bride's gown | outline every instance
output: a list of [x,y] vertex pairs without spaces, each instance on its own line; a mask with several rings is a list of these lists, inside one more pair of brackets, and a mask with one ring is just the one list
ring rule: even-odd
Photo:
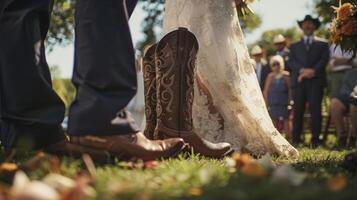
[[208,101],[207,96],[200,94],[196,83],[195,86],[195,91],[193,111],[193,118],[196,132],[204,138],[213,142],[230,142],[235,150],[247,150],[254,154],[263,154],[268,153],[288,156],[289,157],[298,155],[298,151],[285,140],[275,128],[270,118],[252,65],[249,56],[242,31],[240,27],[234,3],[234,0],[166,0],[164,23],[164,32],[165,34],[180,27],[185,27],[195,34],[199,42],[199,51],[197,59],[197,73],[213,97],[213,103],[225,121],[223,127],[219,122],[219,118],[218,114],[211,114],[208,108]]

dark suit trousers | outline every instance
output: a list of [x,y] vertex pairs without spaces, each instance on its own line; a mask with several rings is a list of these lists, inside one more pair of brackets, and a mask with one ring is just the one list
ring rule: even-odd
[[[75,63],[73,76],[72,80],[77,90],[76,100],[72,103],[69,114],[69,125],[68,134],[73,135],[110,135],[134,133],[139,131],[133,120],[131,120],[129,114],[123,110],[127,105],[136,93],[137,85],[134,50],[128,24],[128,17],[125,5],[132,11],[137,1],[127,1],[124,5],[123,0],[77,0],[75,17],[76,21],[75,56]],[[114,123],[111,121],[118,115],[121,119]]]
[[294,118],[293,137],[295,142],[300,142],[300,136],[303,130],[303,119],[305,108],[306,101],[309,105],[309,109],[311,116],[311,124],[313,137],[312,140],[313,142],[317,142],[320,134],[321,128],[321,104],[323,96],[323,86],[312,79],[313,80],[305,80],[301,83],[297,84],[295,88],[293,88],[294,109]]
[[[57,142],[65,138],[60,125],[64,116],[64,105],[56,93],[52,90],[51,79],[45,56],[45,49],[43,44],[48,28],[50,16],[50,0],[1,0],[0,5],[0,110],[1,127],[0,136],[1,143],[6,149],[17,145],[27,145],[31,144],[38,148]],[[117,112],[123,109],[135,93],[136,83],[133,48],[131,42],[130,34],[123,2],[119,1],[92,1],[81,0],[77,4],[84,6],[77,11],[76,44],[76,63],[73,80],[77,87],[78,91],[77,97],[71,109],[70,129],[77,133],[82,134],[80,127],[88,134],[97,134],[109,135],[114,133],[130,133],[136,130],[133,122],[125,112]],[[114,118],[116,113],[120,114],[121,119],[117,125],[111,125],[110,120]],[[131,14],[136,2],[131,0],[127,6],[131,8],[127,13]],[[94,128],[90,132],[88,128]]]
[[45,51],[43,40],[45,39],[49,24],[50,10],[50,0],[1,0],[0,7],[0,110],[1,124],[0,139],[2,144],[5,148],[9,148],[16,144],[35,148],[54,143],[65,138],[59,124],[63,121],[64,110],[64,105],[56,93],[52,90],[50,73],[46,62]]

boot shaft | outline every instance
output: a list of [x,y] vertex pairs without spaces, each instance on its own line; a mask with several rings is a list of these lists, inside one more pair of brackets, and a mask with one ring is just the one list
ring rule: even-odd
[[156,77],[155,56],[156,44],[155,44],[153,45],[152,45],[146,49],[143,58],[143,70],[144,86],[145,106],[146,126],[144,132],[145,136],[149,138],[149,139],[153,139],[154,130],[156,126],[156,117],[157,119],[156,110],[157,99],[156,90]]
[[157,127],[162,127],[181,133],[192,131],[193,127],[192,116],[192,108],[194,93],[193,87],[194,83],[194,77],[196,56],[198,51],[198,42],[194,35],[186,29],[180,27],[178,30],[168,33],[157,45],[155,56],[156,63],[157,109]]

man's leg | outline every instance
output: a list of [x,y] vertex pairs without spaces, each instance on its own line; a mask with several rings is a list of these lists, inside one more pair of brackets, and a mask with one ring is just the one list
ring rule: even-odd
[[20,142],[24,141],[32,147],[39,148],[64,140],[64,136],[60,127],[64,113],[64,105],[51,86],[51,78],[45,56],[45,49],[43,43],[47,32],[50,13],[50,0],[34,0],[30,2],[14,0],[1,1],[0,14],[0,83],[0,106],[1,128],[0,132],[2,145],[6,148],[12,148]]
[[[70,109],[68,134],[77,136],[84,135],[112,135],[134,133],[139,132],[133,121],[127,116],[123,110],[135,94],[137,85],[136,76],[134,50],[128,24],[128,19],[126,13],[126,8],[122,0],[108,0],[104,1],[92,0],[78,0],[76,6],[76,26],[75,53],[75,65],[73,77],[73,82],[77,89],[77,96]],[[119,123],[111,123],[118,113],[122,119]]]
[[337,98],[333,98],[330,102],[330,107],[331,119],[332,119],[337,131],[338,135],[339,136],[343,136],[347,137],[347,133],[345,132],[344,121],[344,117],[346,113],[347,109],[345,105],[338,99]]
[[0,20],[2,17],[3,13],[5,9],[10,3],[14,1],[15,0],[3,0],[1,1],[0,2]]
[[303,127],[303,117],[305,109],[305,96],[304,92],[303,83],[301,83],[295,88],[293,88],[293,96],[294,102],[293,111],[294,117],[293,122],[294,120],[293,127],[293,142],[296,143],[300,143],[301,141],[301,134]]
[[356,147],[357,131],[357,105],[351,104],[350,105],[350,115],[351,129],[351,133],[349,145],[355,147]]
[[107,0],[103,1],[93,0],[77,0],[76,7],[76,16],[75,65],[73,78],[73,82],[77,89],[76,99],[71,106],[69,116],[69,124],[68,133],[72,142],[84,146],[106,150],[117,156],[131,158],[135,157],[144,160],[149,160],[176,155],[183,147],[185,142],[181,139],[173,139],[162,141],[150,141],[140,132],[130,114],[123,110],[135,94],[137,81],[136,76],[134,51],[128,24],[128,17],[124,0]]
[[307,91],[307,99],[309,104],[309,108],[311,115],[311,121],[312,133],[313,137],[312,138],[312,144],[316,146],[317,144],[318,146],[320,142],[319,137],[321,130],[322,117],[321,114],[321,106],[323,95],[323,88],[318,84],[312,81],[308,84]]

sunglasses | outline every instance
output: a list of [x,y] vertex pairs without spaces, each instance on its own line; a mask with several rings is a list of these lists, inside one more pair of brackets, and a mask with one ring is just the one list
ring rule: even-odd
[[273,63],[272,66],[280,66],[280,63]]

